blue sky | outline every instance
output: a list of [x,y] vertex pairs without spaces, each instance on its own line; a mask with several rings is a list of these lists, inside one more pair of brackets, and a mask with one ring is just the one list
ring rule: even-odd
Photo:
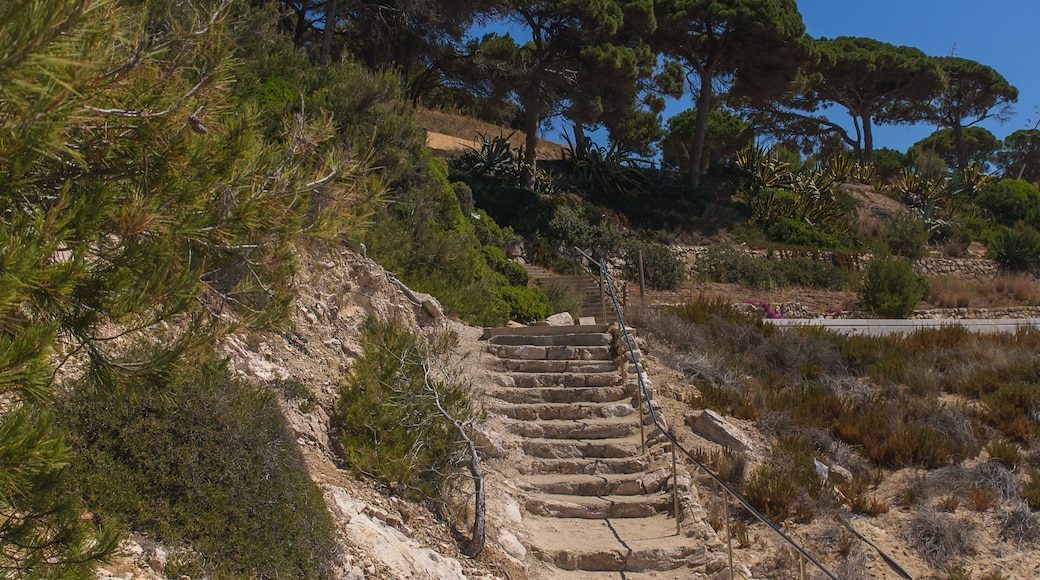
[[[981,124],[1001,139],[1017,129],[1031,128],[1040,114],[1040,36],[1040,0],[796,0],[808,34],[814,37],[856,36],[873,38],[891,44],[915,47],[932,56],[952,55],[977,61],[993,68],[1019,90],[1019,98],[1013,118],[1002,125],[998,122],[985,122]],[[875,147],[888,147],[902,151],[933,131],[934,127],[917,125],[906,127],[879,126],[875,133]],[[835,110],[830,118],[844,121],[848,114]]]

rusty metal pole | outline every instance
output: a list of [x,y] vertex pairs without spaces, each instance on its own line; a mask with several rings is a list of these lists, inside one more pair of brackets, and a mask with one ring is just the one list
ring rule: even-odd
[[601,314],[602,324],[606,324],[607,319],[606,310],[606,290],[604,276],[602,268],[601,267],[599,274],[599,281]]
[[647,450],[646,448],[645,425],[645,420],[643,405],[643,401],[642,382],[640,378],[641,368],[639,368],[639,364],[636,360],[634,363],[637,373],[636,378],[637,403],[639,411],[639,424],[641,440],[641,453],[645,454]]
[[805,558],[803,555],[799,555],[800,573],[800,580],[805,580],[806,576],[805,575]]

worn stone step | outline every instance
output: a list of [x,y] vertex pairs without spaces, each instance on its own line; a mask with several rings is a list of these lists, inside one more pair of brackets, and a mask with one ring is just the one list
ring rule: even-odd
[[532,388],[493,388],[486,391],[487,395],[496,399],[510,403],[528,404],[533,403],[606,403],[633,399],[633,391],[623,386],[609,386],[605,387],[554,387]]
[[557,459],[539,458],[532,461],[526,466],[521,466],[521,472],[531,475],[548,474],[587,474],[591,475],[614,474],[629,474],[645,472],[650,466],[650,458],[643,456],[635,457],[605,458],[571,458]]
[[590,346],[550,346],[526,345],[505,345],[491,344],[488,348],[489,352],[499,358],[521,360],[611,360],[614,356],[614,348],[608,345]]
[[558,360],[548,360],[502,359],[499,363],[500,368],[506,372],[521,373],[582,373],[586,374],[603,373],[617,373],[621,369],[612,361],[593,361],[564,359]]
[[[707,551],[701,542],[675,533],[675,520],[668,516],[658,515],[652,518],[632,520],[626,519],[593,521],[525,516],[525,524],[531,532],[531,551],[537,557],[563,570],[582,570],[596,572],[640,572],[673,570],[702,567],[707,562]],[[685,571],[679,577],[688,578],[691,571]],[[616,577],[599,575],[599,579]]]
[[641,495],[585,496],[531,493],[525,501],[525,508],[530,513],[547,517],[586,519],[644,518],[663,513],[668,513],[673,510],[674,500],[670,494],[660,493]]
[[511,373],[498,375],[495,380],[500,386],[525,388],[532,387],[602,387],[619,385],[624,382],[620,372],[588,374],[584,373]]
[[634,417],[614,417],[610,418],[590,418],[579,420],[526,420],[513,422],[507,425],[507,429],[514,434],[531,439],[593,439],[624,438],[637,431],[638,425]]
[[647,473],[589,475],[585,474],[548,474],[524,476],[517,481],[522,489],[550,494],[584,496],[633,495],[649,494],[670,488],[672,475],[669,469],[661,469]]
[[[569,332],[557,330],[550,333],[530,335],[520,334],[502,334],[489,338],[489,345],[540,346],[546,347],[565,346],[610,346],[614,340],[610,333],[602,332]],[[569,327],[555,327],[565,329]]]
[[577,439],[547,439],[541,438],[524,440],[521,445],[526,454],[533,457],[548,459],[573,459],[622,458],[635,456],[641,454],[639,436],[634,437],[587,440]]
[[[636,409],[630,401],[622,399],[616,402],[590,403],[572,403],[568,402],[556,403],[532,403],[489,405],[491,409],[509,418],[521,420],[572,420],[599,417],[616,417],[629,416],[635,413]],[[541,390],[531,392],[545,391]]]

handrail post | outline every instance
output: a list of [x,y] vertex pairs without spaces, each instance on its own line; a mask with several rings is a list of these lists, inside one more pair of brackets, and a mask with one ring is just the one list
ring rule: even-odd
[[638,263],[639,275],[640,291],[641,305],[644,309],[647,305],[646,291],[645,282],[643,260],[643,250],[638,250]]
[[799,554],[800,576],[800,580],[805,580],[805,558]]
[[638,382],[639,379],[638,374],[641,370],[638,365],[641,364],[637,361],[633,362],[635,366],[637,374],[637,382],[636,386],[637,398],[637,404],[639,411],[639,423],[641,442],[641,453],[645,454],[647,450],[646,446],[645,425],[645,418],[643,402],[643,395],[641,386]]
[[676,535],[681,537],[680,512],[680,508],[678,492],[677,465],[677,453],[675,444],[673,443],[671,447],[673,479],[673,506],[676,523]]
[[724,516],[727,540],[727,545],[729,569],[729,579],[734,580],[734,566],[733,561],[732,538],[729,514],[729,497],[724,489],[722,490],[722,495],[724,510]]

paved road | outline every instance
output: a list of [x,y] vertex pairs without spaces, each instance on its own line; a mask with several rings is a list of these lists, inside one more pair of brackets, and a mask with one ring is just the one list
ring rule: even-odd
[[781,327],[789,327],[810,325],[824,327],[839,333],[848,334],[877,336],[891,334],[904,334],[921,329],[934,329],[954,325],[960,325],[973,332],[986,333],[1013,332],[1021,328],[1040,328],[1040,318],[1027,318],[1025,319],[946,319],[942,320],[920,319],[901,320],[891,319],[772,319],[767,321]]

